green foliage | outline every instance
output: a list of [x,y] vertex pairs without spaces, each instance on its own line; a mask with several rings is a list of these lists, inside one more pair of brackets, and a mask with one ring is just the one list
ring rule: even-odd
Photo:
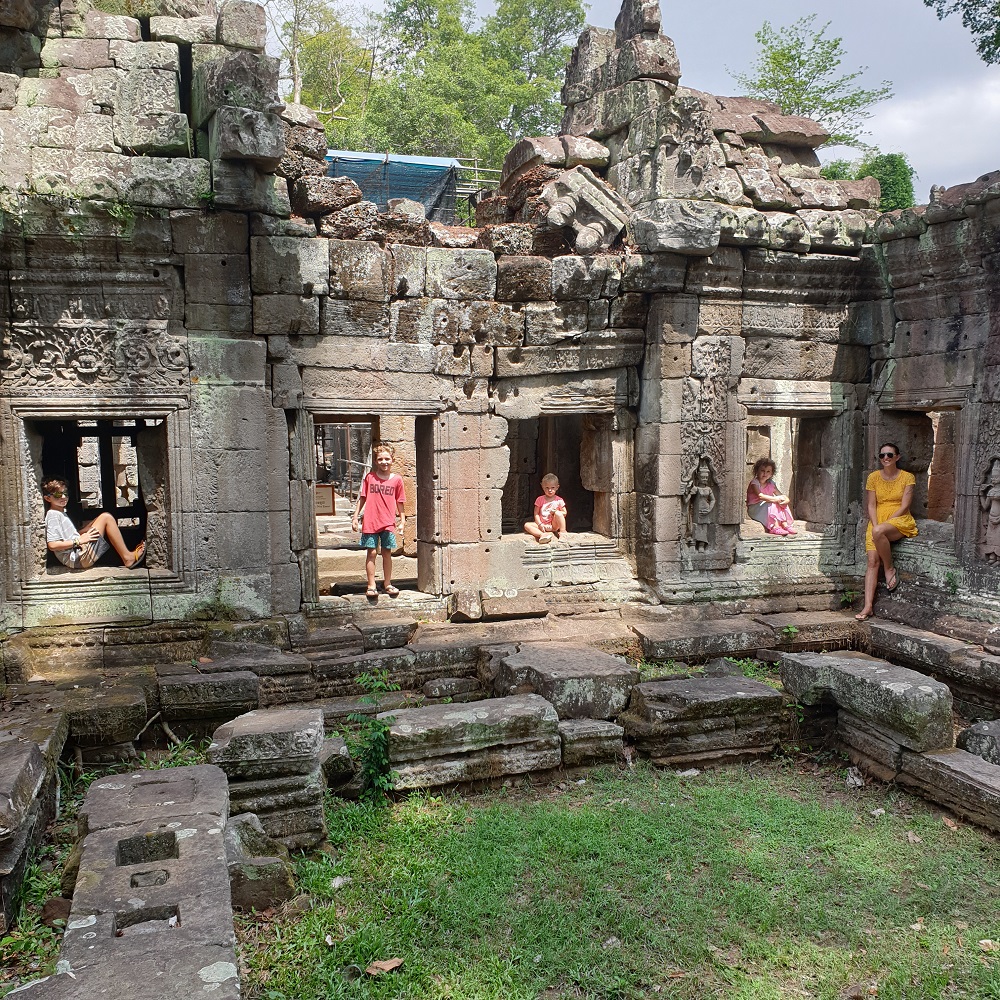
[[[477,26],[473,5],[465,0],[395,0],[388,5],[363,44],[355,34],[356,52],[366,51],[370,60],[354,59],[366,72],[354,74],[351,91],[341,108],[342,119],[328,122],[328,136],[333,146],[358,150],[478,158],[482,166],[499,167],[511,144],[522,136],[555,133],[562,114],[558,91],[571,42],[585,23],[582,0],[500,0],[495,13]],[[315,72],[307,67],[308,44],[303,55],[303,97],[316,101],[327,70],[318,53]]]
[[912,207],[915,202],[913,180],[916,174],[904,153],[883,153],[873,149],[858,161],[836,160],[821,167],[822,176],[828,179],[860,180],[866,177],[873,177],[879,181],[881,193],[879,209],[884,212]]
[[995,0],[924,0],[925,6],[934,9],[940,19],[952,14],[960,14],[963,25],[972,35],[978,53],[986,64],[1000,64],[1000,4]]
[[959,586],[960,579],[959,575],[956,571],[948,570],[944,576],[945,584],[950,594],[953,596],[957,593]]
[[384,693],[399,691],[399,685],[391,681],[387,669],[381,669],[370,673],[366,671],[354,679],[365,692],[360,701],[372,706],[375,715],[357,712],[348,715],[348,721],[357,725],[357,730],[345,734],[353,757],[360,760],[362,775],[362,797],[368,801],[384,802],[393,788],[395,777],[390,767],[389,746],[389,733],[394,717],[377,718]]
[[856,174],[857,164],[852,161],[844,159],[837,159],[823,165],[821,169],[821,173],[824,178],[831,180],[851,180],[856,179]]
[[[970,826],[950,831],[936,809],[877,782],[847,796],[835,764],[815,762],[805,774],[800,759],[713,770],[690,779],[644,767],[590,773],[584,785],[491,791],[479,796],[413,797],[386,808],[330,801],[326,819],[337,855],[299,862],[299,886],[314,899],[308,914],[263,923],[239,918],[246,995],[279,1000],[335,1000],[352,997],[471,1000],[585,997],[589,1000],[632,1000],[659,995],[677,1000],[767,1000],[804,995],[833,1000],[853,984],[876,984],[879,1000],[996,997],[1000,979],[997,957],[980,949],[978,940],[995,939],[1000,890],[993,837]],[[391,956],[405,960],[397,973],[362,983],[346,983],[340,970]]]
[[893,96],[889,80],[874,88],[864,88],[858,83],[868,67],[863,67],[852,73],[837,75],[845,55],[841,38],[826,38],[829,22],[816,29],[817,15],[811,14],[799,19],[789,26],[776,28],[766,20],[755,36],[760,51],[749,73],[729,73],[751,96],[776,102],[785,114],[808,117],[823,125],[830,133],[829,145],[863,146],[863,124],[871,115],[870,107]]
[[780,630],[780,634],[786,642],[790,642],[794,641],[800,630],[795,626],[790,624],[785,626]]
[[753,657],[741,658],[726,657],[725,659],[738,667],[743,676],[753,680],[773,686],[779,683],[776,672],[771,665]]

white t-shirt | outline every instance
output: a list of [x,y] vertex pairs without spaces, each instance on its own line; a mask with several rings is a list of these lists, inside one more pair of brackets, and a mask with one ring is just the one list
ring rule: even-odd
[[[77,529],[65,513],[50,509],[46,514],[45,520],[46,542],[71,541],[78,535]],[[77,568],[81,555],[81,548],[57,550],[53,553],[60,562],[69,567]]]

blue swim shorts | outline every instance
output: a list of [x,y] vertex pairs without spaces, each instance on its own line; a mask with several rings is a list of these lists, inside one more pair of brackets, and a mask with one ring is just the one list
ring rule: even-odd
[[397,541],[394,532],[388,529],[375,533],[362,533],[360,539],[360,547],[364,549],[375,549],[380,545],[383,551],[393,552],[397,547]]

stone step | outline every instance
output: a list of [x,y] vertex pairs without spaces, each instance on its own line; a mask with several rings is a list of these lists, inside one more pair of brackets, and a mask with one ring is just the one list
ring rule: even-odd
[[743,677],[724,676],[690,678],[643,682],[633,689],[629,708],[617,719],[640,753],[662,766],[703,765],[735,761],[770,753],[782,738],[787,727],[783,697],[771,687]]
[[759,649],[775,645],[776,636],[772,629],[749,616],[735,616],[713,620],[699,620],[660,622],[645,622],[634,624],[630,627],[641,640],[644,658],[651,660],[674,660],[695,661],[720,656],[741,656],[752,655]]
[[539,695],[528,694],[461,705],[445,705],[394,711],[389,736],[390,763],[397,776],[395,786],[398,790],[433,787],[554,768],[561,764],[561,744],[556,709]]
[[805,653],[786,653],[782,658],[781,671],[783,685],[791,697],[805,705],[815,705],[831,701],[851,714],[888,732],[897,743],[914,751],[936,750],[953,747],[952,696],[947,686],[911,669],[869,656],[849,653]]
[[621,659],[588,647],[564,645],[553,643],[522,643],[517,651],[502,657],[494,682],[494,691],[499,696],[533,692],[544,698],[554,706],[560,719],[592,719],[611,720],[628,705],[630,692],[639,679],[638,671]]

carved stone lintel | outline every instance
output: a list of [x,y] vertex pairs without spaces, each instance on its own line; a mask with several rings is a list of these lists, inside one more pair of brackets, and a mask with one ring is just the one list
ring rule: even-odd
[[586,167],[578,166],[561,173],[541,190],[540,199],[548,208],[547,219],[550,225],[572,228],[576,235],[576,248],[579,253],[592,254],[611,246],[625,227],[631,214],[631,208],[613,189]]

